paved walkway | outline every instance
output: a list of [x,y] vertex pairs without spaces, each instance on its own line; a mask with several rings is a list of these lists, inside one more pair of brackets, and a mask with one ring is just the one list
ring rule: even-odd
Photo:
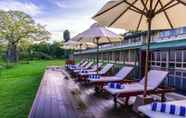
[[[68,80],[64,78],[64,72],[54,71],[50,70],[46,70],[45,72],[39,88],[29,115],[29,118],[122,118],[126,117],[131,118],[136,118],[140,117],[138,116],[131,111],[124,107],[114,109],[114,107],[112,99],[104,98],[100,96],[95,95],[93,88],[89,87],[83,87],[75,83],[74,82],[74,81],[70,79]],[[77,97],[75,93],[78,93],[78,89],[79,89],[79,93],[81,97]],[[76,92],[76,88],[78,88],[77,91]],[[82,107],[83,105],[83,110],[80,106]]]

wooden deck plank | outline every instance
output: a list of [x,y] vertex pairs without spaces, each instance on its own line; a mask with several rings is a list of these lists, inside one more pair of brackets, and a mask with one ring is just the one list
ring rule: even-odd
[[[46,70],[45,72],[36,96],[29,115],[29,118],[121,118],[125,117],[134,118],[139,118],[139,116],[130,111],[131,110],[127,111],[126,108],[120,107],[116,109],[114,109],[114,107],[112,99],[108,98],[104,98],[100,96],[98,96],[94,93],[94,89],[90,86],[83,86],[74,82],[73,80],[69,79],[70,80],[64,79],[64,74],[65,72]],[[78,109],[78,107],[75,99],[73,95],[72,96],[72,92],[71,88],[73,87],[76,86],[80,88],[82,101],[86,104],[86,109],[82,111],[82,110]]]

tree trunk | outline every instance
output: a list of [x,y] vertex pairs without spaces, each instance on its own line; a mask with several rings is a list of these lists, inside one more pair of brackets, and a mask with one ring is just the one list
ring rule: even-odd
[[16,63],[18,60],[18,55],[17,48],[17,44],[15,43],[9,43],[7,53],[7,61],[11,63],[11,62]]

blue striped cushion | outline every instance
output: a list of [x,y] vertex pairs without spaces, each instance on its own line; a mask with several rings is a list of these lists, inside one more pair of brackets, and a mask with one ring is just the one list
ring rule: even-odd
[[83,69],[79,72],[84,73],[88,73],[88,71],[87,70],[83,70]]
[[100,75],[94,74],[92,75],[91,76],[90,74],[89,79],[100,79]]
[[123,89],[124,87],[125,86],[119,83],[110,83],[107,85],[111,88],[118,89]]
[[186,106],[180,106],[172,104],[169,104],[156,102],[154,103],[152,103],[151,106],[151,110],[155,112],[167,113],[173,115],[184,116],[185,118],[186,114]]

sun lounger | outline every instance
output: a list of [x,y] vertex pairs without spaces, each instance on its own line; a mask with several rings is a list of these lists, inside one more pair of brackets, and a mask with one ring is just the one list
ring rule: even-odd
[[76,67],[78,68],[79,67],[80,68],[85,67],[89,62],[90,61],[85,61],[84,63],[79,66]]
[[72,71],[75,73],[78,73],[82,70],[89,69],[93,64],[93,62],[89,62],[85,67],[81,67]]
[[86,65],[90,62],[86,61],[84,63],[78,66],[74,65],[71,65],[69,68],[69,70],[72,70],[73,72],[73,70],[81,68],[86,66]]
[[84,59],[79,62],[81,63],[75,64],[66,64],[65,66],[68,70],[70,66],[74,66],[78,67],[79,66],[85,62],[85,59]]
[[132,71],[134,67],[131,67],[125,66],[121,69],[120,70],[118,73],[117,72],[115,76],[102,76],[98,79],[96,79],[88,77],[88,79],[90,83],[94,83],[95,84],[97,89],[102,89],[104,85],[110,82],[119,82],[124,80]]
[[123,80],[133,69],[133,67],[128,67],[127,66],[123,67],[115,76],[101,76],[100,79],[95,79],[89,78],[87,79],[91,82],[115,82]]
[[80,73],[84,73],[85,71],[88,72],[94,72],[98,69],[96,68],[100,69],[100,67],[104,64],[100,63],[97,65],[98,64],[93,65],[91,69],[85,69],[80,72]]
[[[126,104],[128,104],[128,101],[131,96],[135,96],[143,94],[144,90],[144,77],[142,80],[133,82],[129,81],[131,83],[129,84],[128,85],[128,81],[124,81],[123,86],[124,84],[124,88],[122,89],[111,88],[109,85],[104,86],[104,89],[114,97],[114,102],[116,106],[117,102],[117,98],[122,97],[126,97],[125,105]],[[168,73],[167,71],[151,70],[148,73],[148,77],[147,90],[147,94],[161,94],[162,100],[163,102],[165,99],[164,94],[168,92],[172,92],[173,90],[169,88],[158,88],[164,79],[167,75]]]
[[113,66],[113,64],[106,64],[100,71],[96,72],[97,71],[92,72],[82,73],[78,74],[81,76],[87,76],[95,74],[101,75],[105,75]]
[[[158,102],[159,106],[158,107],[156,104],[158,103],[156,103],[154,104],[154,103],[146,105],[145,105],[138,107],[138,110],[147,116],[151,118],[186,118],[186,110],[185,112],[184,107],[186,108],[186,100],[181,100],[177,101],[165,102],[161,104],[161,103],[159,104]],[[172,109],[172,112],[170,106],[171,104],[173,108],[174,107],[176,109]],[[154,107],[153,109],[153,105],[155,105],[156,105],[156,107],[156,108]],[[182,107],[183,108],[181,111],[180,107]],[[162,109],[160,106],[160,105],[162,105]],[[163,107],[164,105],[164,109]]]
[[113,64],[106,64],[100,71],[96,72],[97,71],[92,72],[80,73],[79,72],[79,76],[78,79],[80,80],[84,79],[82,80],[88,79],[86,78],[90,75],[96,75],[94,74],[102,75],[106,75],[113,66]]

